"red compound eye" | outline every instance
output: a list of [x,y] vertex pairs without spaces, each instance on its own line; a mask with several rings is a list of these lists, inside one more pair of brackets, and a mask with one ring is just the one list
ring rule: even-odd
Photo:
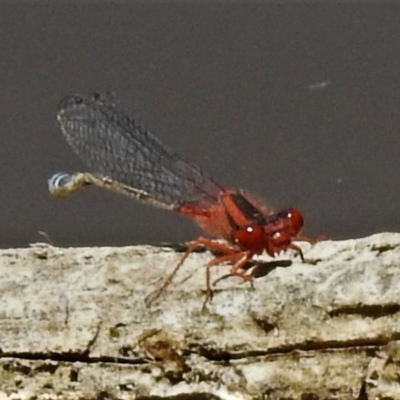
[[302,229],[304,224],[304,220],[302,214],[296,209],[292,208],[288,210],[288,219],[290,220],[290,224],[293,232],[293,236],[295,236],[300,233],[301,229]]

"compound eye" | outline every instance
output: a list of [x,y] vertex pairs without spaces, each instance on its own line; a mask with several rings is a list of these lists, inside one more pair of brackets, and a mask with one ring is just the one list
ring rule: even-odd
[[288,219],[289,217],[291,228],[292,226],[293,234],[295,235],[299,234],[304,224],[304,220],[302,214],[296,209],[292,208],[288,210]]
[[239,245],[243,250],[258,251],[263,249],[264,245],[264,238],[265,240],[263,228],[257,225],[245,225],[247,226],[242,226],[237,229],[234,233],[234,239],[235,243]]

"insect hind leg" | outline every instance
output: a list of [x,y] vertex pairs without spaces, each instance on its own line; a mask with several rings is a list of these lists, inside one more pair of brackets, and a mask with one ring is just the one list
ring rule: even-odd
[[[209,250],[219,252],[225,255],[218,257],[207,264],[207,271],[210,266],[216,265],[221,263],[225,261],[217,262],[217,260],[237,254],[237,250],[233,248],[228,246],[211,240],[206,238],[200,237],[189,245],[189,246],[177,265],[164,282],[160,287],[148,295],[145,299],[145,303],[148,308],[154,301],[158,299],[171,283],[174,277],[189,255],[193,252],[199,247],[203,247]],[[207,299],[213,296],[209,294],[210,290],[212,292],[209,281],[209,272],[206,272],[207,280]]]

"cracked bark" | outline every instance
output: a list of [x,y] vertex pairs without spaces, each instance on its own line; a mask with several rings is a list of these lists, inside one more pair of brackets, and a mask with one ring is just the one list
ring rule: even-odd
[[[287,254],[281,260],[253,267],[255,290],[233,277],[218,280],[212,302],[202,311],[205,283],[204,263],[213,256],[208,252],[192,254],[161,298],[148,309],[144,303],[145,296],[160,285],[179,259],[181,248],[139,246],[119,248],[60,248],[39,244],[27,249],[0,250],[0,400],[12,394],[25,398],[97,399],[168,396],[214,398],[331,399],[400,399],[400,234],[385,233],[362,239],[337,242],[325,241],[314,246],[302,245],[306,258],[315,260],[315,265],[305,264]],[[212,269],[213,280],[224,277],[230,267]]]

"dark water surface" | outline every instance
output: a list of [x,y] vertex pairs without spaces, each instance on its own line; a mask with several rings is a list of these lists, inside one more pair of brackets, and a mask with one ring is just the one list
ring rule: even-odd
[[279,207],[297,206],[305,213],[307,235],[326,234],[334,239],[361,236],[384,230],[400,230],[399,200],[400,142],[400,6],[343,5],[255,4],[240,5],[218,4],[183,4],[103,2],[2,2],[0,14],[0,108],[1,136],[0,247],[23,246],[42,239],[37,231],[45,231],[57,245],[122,244],[172,242],[193,239],[199,232],[189,220],[165,211],[144,206],[114,194],[88,188],[63,201],[50,198],[47,192],[47,179],[55,172],[84,170],[83,165],[66,144],[56,119],[56,106],[60,99],[69,93],[113,90],[160,138],[190,161],[200,164],[204,170],[224,185],[246,188],[267,203]]

